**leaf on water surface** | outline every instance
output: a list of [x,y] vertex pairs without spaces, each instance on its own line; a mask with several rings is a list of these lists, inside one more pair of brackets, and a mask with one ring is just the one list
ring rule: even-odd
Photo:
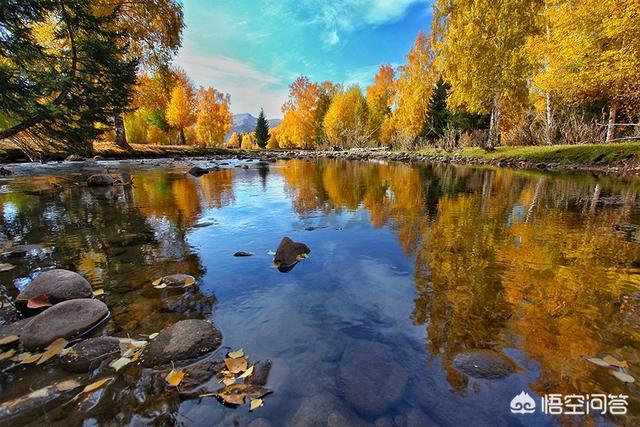
[[34,309],[45,307],[50,307],[54,304],[51,303],[47,294],[42,294],[31,298],[27,301],[27,308]]
[[245,403],[245,399],[258,399],[272,392],[270,390],[258,385],[240,384],[234,384],[232,385],[226,386],[216,392],[217,395],[224,403],[234,405],[240,405]]
[[585,356],[584,360],[598,366],[608,368],[612,366],[604,360],[600,358],[586,358]]
[[21,364],[29,364],[33,363],[37,361],[42,357],[42,353],[37,353],[35,354],[31,354],[27,355],[22,358],[19,359]]
[[0,272],[4,272],[9,271],[15,268],[15,265],[8,263],[0,263]]
[[104,289],[97,289],[93,292],[93,296],[95,297],[99,296],[104,295],[105,292]]
[[68,343],[64,338],[58,338],[48,345],[45,352],[44,352],[39,360],[38,359],[37,365],[40,365],[61,352]]
[[252,411],[260,407],[264,404],[262,399],[258,398],[256,399],[252,399],[250,403],[250,411]]
[[165,379],[168,384],[175,387],[179,385],[182,381],[185,375],[185,372],[180,370],[172,369],[166,377]]
[[147,337],[151,340],[155,339],[159,334],[157,331],[156,333],[154,333],[148,336],[150,337]]
[[156,287],[163,283],[164,277],[162,277],[152,282],[152,284],[155,288]]
[[627,369],[629,366],[627,362],[623,360],[619,360],[612,356],[608,355],[603,358],[603,361],[613,366],[625,369]]
[[239,379],[243,379],[253,374],[254,369],[254,365],[252,365],[242,374],[237,378]]
[[11,349],[5,352],[1,353],[0,354],[0,361],[2,361],[12,358],[15,353],[15,349]]
[[63,392],[71,390],[81,386],[81,385],[78,381],[74,380],[67,380],[62,382],[55,384],[54,386],[55,390],[59,392]]
[[186,279],[185,279],[183,287],[185,287],[183,288],[189,287],[195,284],[195,280],[192,278],[188,278]]
[[0,345],[4,345],[12,343],[18,341],[20,338],[18,336],[14,335],[10,335],[0,339]]
[[86,386],[85,387],[82,391],[84,393],[89,393],[94,391],[100,388],[105,384],[110,381],[114,379],[114,377],[107,377],[107,378],[100,380]]
[[129,358],[125,357],[120,357],[120,358],[111,363],[110,365],[116,372],[133,361]]
[[635,382],[635,378],[628,374],[624,372],[615,370],[617,371],[612,371],[612,375],[613,375],[621,381],[625,383],[633,383]]
[[243,356],[244,356],[244,352],[242,348],[235,351],[230,352],[228,353],[228,357],[233,358],[231,359],[239,358]]
[[224,361],[227,368],[231,373],[236,374],[247,370],[248,362],[248,358],[245,356],[237,358],[226,358]]

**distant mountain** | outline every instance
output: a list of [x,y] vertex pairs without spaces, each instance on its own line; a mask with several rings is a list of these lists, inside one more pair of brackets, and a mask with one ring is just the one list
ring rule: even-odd
[[[233,115],[233,125],[231,131],[227,135],[226,139],[228,140],[232,133],[237,132],[235,133],[241,134],[255,131],[256,126],[257,122],[257,118],[252,115],[248,113],[242,113]],[[267,119],[270,128],[273,128],[279,125],[282,119]]]

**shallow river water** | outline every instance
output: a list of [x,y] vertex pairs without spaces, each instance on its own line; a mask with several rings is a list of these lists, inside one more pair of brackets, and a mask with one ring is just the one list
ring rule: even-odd
[[[158,160],[11,166],[16,175],[0,179],[0,231],[16,244],[41,244],[47,250],[34,256],[9,260],[17,268],[0,274],[0,293],[9,302],[39,273],[55,266],[80,272],[102,295],[112,317],[94,334],[140,338],[186,318],[210,319],[223,334],[221,353],[242,347],[251,360],[272,360],[264,406],[251,413],[247,405],[229,409],[213,397],[185,400],[134,364],[116,373],[116,380],[89,397],[37,408],[19,420],[19,424],[104,425],[270,425],[377,425],[381,426],[476,425],[639,424],[640,395],[635,384],[624,384],[608,369],[586,362],[583,358],[613,356],[630,364],[627,372],[640,380],[640,181],[579,174],[551,174],[433,164],[290,160],[269,164],[247,163],[247,170],[230,163],[198,179],[184,173],[192,163],[211,167],[208,161],[185,163]],[[88,384],[113,372],[97,370],[87,375],[68,374],[54,362],[20,367],[0,373],[0,402],[72,377]],[[628,415],[544,415],[540,399],[546,395],[594,395],[627,395]],[[457,367],[456,356],[478,350],[510,359],[516,365],[512,374],[493,378],[467,374]],[[273,267],[273,252],[284,235],[310,246],[311,254],[286,274]],[[188,273],[197,279],[196,285],[177,294],[151,287],[152,280],[171,273]],[[132,184],[97,191],[85,185],[87,175],[104,170]],[[512,414],[509,402],[524,390],[538,404],[533,414]],[[253,257],[233,257],[235,251],[253,252]]]

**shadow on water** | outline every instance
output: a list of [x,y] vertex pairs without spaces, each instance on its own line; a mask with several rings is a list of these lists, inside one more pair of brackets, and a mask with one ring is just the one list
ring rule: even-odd
[[[629,422],[640,417],[640,394],[614,377],[609,370],[584,362],[583,357],[611,355],[629,362],[631,374],[640,379],[640,216],[639,181],[585,175],[560,175],[432,164],[292,160],[273,164],[254,163],[249,169],[224,168],[196,178],[184,174],[185,169],[160,163],[146,168],[125,161],[108,165],[126,184],[98,192],[83,185],[86,173],[63,166],[26,170],[0,181],[0,228],[7,238],[21,244],[39,244],[46,249],[35,256],[9,259],[17,268],[0,274],[2,297],[11,301],[39,271],[55,267],[77,271],[102,290],[112,317],[96,334],[141,337],[186,318],[211,319],[222,332],[225,348],[243,348],[252,358],[273,360],[268,386],[274,391],[259,410],[225,408],[212,397],[184,401],[165,386],[162,374],[130,367],[104,390],[61,408],[34,409],[24,421],[78,424],[247,424],[258,418],[273,425],[440,425],[492,425],[577,423],[584,419],[575,416],[513,415],[508,402],[523,390],[537,397],[547,394],[629,394],[629,416],[596,418],[601,423]],[[15,369],[1,375],[0,397],[3,401],[70,377],[54,363]],[[312,254],[285,275],[273,268],[271,253],[284,235],[310,246]],[[514,369],[496,377],[463,369],[460,356],[468,353],[489,355],[489,370],[513,363]],[[155,278],[174,273],[191,274],[198,285],[182,290],[159,290],[150,285]],[[236,251],[251,251],[252,257],[232,257]],[[96,378],[113,372],[91,372]]]

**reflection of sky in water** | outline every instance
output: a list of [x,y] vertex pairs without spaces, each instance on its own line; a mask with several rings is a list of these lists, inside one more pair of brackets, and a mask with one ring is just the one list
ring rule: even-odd
[[8,222],[14,222],[16,218],[18,211],[18,210],[15,204],[11,202],[4,202],[3,205],[3,216],[5,221]]

